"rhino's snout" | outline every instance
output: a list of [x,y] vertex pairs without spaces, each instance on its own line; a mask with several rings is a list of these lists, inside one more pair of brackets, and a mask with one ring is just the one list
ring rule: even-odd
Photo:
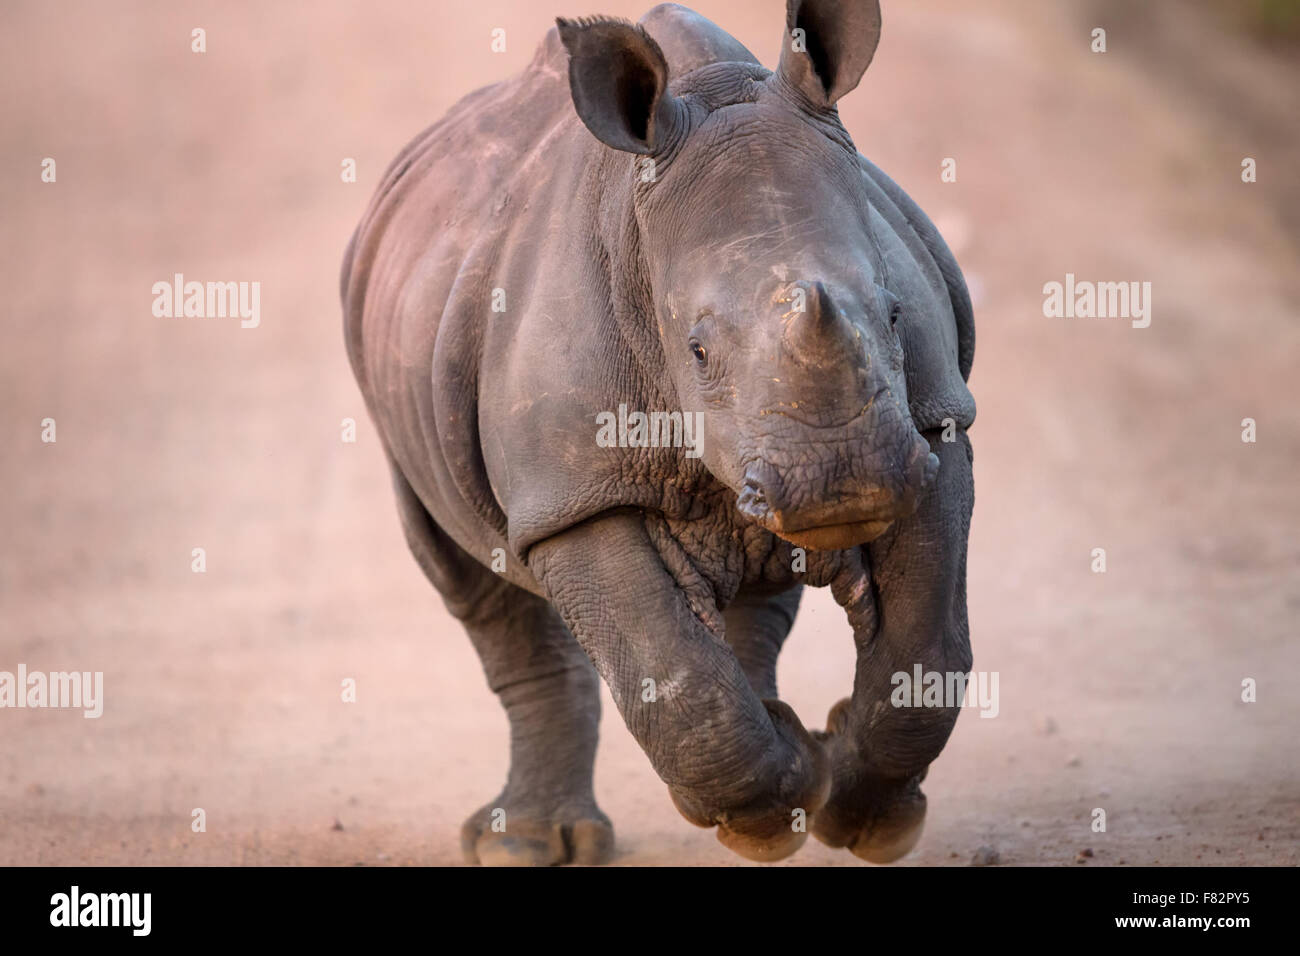
[[796,484],[771,463],[759,459],[747,467],[737,503],[740,512],[777,535],[797,545],[816,550],[836,550],[855,546],[877,538],[895,521],[913,514],[923,491],[931,485],[939,469],[939,460],[919,435],[902,468],[887,473],[856,475],[844,481],[815,484],[806,479]]

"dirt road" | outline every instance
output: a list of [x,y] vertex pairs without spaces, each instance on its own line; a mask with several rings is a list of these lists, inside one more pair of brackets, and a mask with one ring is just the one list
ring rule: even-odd
[[[103,671],[106,704],[99,720],[60,710],[0,710],[0,863],[442,864],[459,862],[458,823],[501,787],[507,727],[467,642],[404,549],[379,448],[343,356],[336,268],[351,229],[392,154],[464,93],[522,67],[553,15],[597,8],[486,0],[475,4],[381,3],[6,4],[0,18],[2,256],[7,301],[0,398],[5,443],[0,459],[0,669]],[[886,0],[883,44],[863,84],[840,108],[860,148],[909,190],[951,240],[976,296],[976,487],[969,588],[976,669],[1000,675],[997,718],[967,712],[929,777],[930,821],[910,864],[965,864],[985,845],[1008,864],[1118,864],[1300,863],[1300,587],[1298,250],[1291,177],[1300,131],[1282,94],[1296,79],[1278,59],[1221,36],[1197,83],[1160,24],[1081,4]],[[596,790],[619,836],[618,864],[746,864],[680,818],[606,697]],[[812,727],[851,685],[852,640],[828,593],[809,594],[779,672],[783,695]],[[261,322],[154,317],[152,285],[179,272],[190,279],[261,282]],[[1152,323],[1043,317],[1044,283],[1080,279],[1152,282]],[[777,0],[700,0],[695,6],[774,64],[784,8]],[[783,865],[862,864],[846,853],[811,844]],[[1093,26],[1109,27],[1107,54],[1088,51]],[[601,11],[639,17],[642,4],[607,0]],[[1242,157],[1258,160],[1259,182],[1241,182]],[[506,28],[507,51],[489,52],[492,28]],[[206,29],[206,53],[190,52],[193,28]],[[342,419],[357,419],[356,443],[341,441]],[[943,159],[956,159],[957,182],[940,182]],[[1241,442],[1244,418],[1256,419],[1258,442]],[[356,159],[357,183],[341,181],[343,159]],[[341,682],[356,680],[356,703],[340,702]],[[41,182],[43,158],[56,160],[57,181]],[[57,442],[41,441],[43,419],[56,420]],[[1092,572],[1094,548],[1106,549],[1106,573]],[[204,548],[206,573],[192,572],[193,548]],[[190,829],[194,809],[206,811],[206,833]],[[1244,679],[1257,682],[1257,701],[1242,702]],[[1106,810],[1106,832],[1091,830],[1094,809]]]

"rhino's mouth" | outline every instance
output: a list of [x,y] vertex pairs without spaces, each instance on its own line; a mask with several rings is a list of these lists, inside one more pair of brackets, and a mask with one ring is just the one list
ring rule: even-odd
[[770,532],[797,546],[813,550],[843,550],[867,543],[881,536],[896,521],[915,512],[921,492],[933,482],[939,468],[939,459],[918,436],[917,446],[906,466],[905,478],[899,491],[888,490],[876,483],[851,493],[799,507],[788,507],[780,472],[760,459],[746,467],[744,484],[735,504],[741,513]]
[[868,518],[856,515],[849,521],[834,521],[791,528],[781,513],[772,511],[761,493],[748,484],[738,499],[738,507],[741,512],[775,535],[797,546],[813,550],[842,550],[866,543],[878,537],[888,529],[897,516]]
[[879,537],[893,524],[893,520],[872,520],[828,525],[794,531],[779,531],[771,529],[777,536],[797,546],[812,550],[843,550],[867,543]]

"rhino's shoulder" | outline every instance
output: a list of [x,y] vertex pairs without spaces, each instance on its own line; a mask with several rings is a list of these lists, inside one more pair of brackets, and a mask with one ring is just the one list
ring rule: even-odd
[[911,197],[886,174],[866,157],[859,154],[859,162],[865,174],[889,199],[927,249],[942,277],[951,301],[958,339],[958,364],[962,380],[968,379],[973,362],[975,339],[973,308],[964,278],[952,252],[930,219]]
[[870,160],[858,154],[872,207],[883,217],[917,269],[924,286],[916,293],[929,300],[933,288],[944,320],[910,325],[900,331],[906,354],[909,397],[914,418],[921,429],[940,427],[945,419],[951,417],[963,428],[974,421],[975,403],[966,384],[973,361],[975,338],[973,310],[967,286],[954,256],[928,216],[904,190]]

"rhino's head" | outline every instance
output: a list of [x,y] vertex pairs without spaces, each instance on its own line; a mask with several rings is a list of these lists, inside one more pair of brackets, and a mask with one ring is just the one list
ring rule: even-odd
[[872,235],[881,222],[869,203],[857,152],[834,111],[835,100],[856,86],[876,50],[880,21],[877,0],[789,0],[787,37],[776,73],[746,62],[715,63],[690,72],[668,91],[668,65],[659,46],[643,29],[615,21],[561,22],[561,36],[570,53],[570,83],[578,115],[605,145],[653,159],[653,182],[642,160],[631,171],[640,248],[666,365],[684,409],[705,410],[704,464],[737,493],[741,512],[794,544],[820,549],[846,548],[872,539],[910,512],[939,466],[909,415],[897,322],[924,321],[890,291],[888,271]]

